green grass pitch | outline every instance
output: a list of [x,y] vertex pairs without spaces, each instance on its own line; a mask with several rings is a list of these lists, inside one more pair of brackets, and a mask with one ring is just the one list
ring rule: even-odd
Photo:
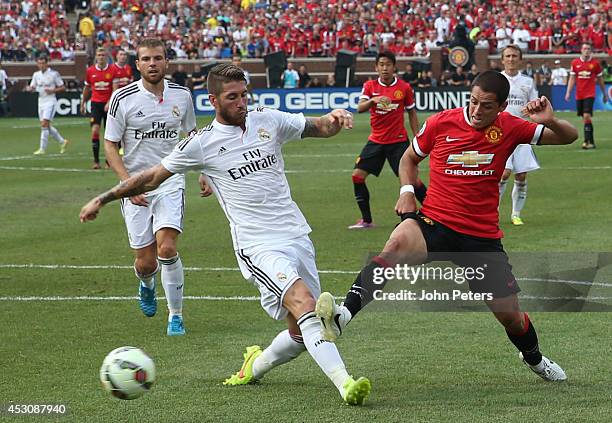
[[[165,335],[165,302],[161,300],[157,317],[147,319],[140,313],[135,299],[137,283],[130,267],[133,260],[117,202],[105,207],[96,222],[79,224],[78,211],[88,199],[114,185],[118,181],[110,170],[92,171],[89,127],[85,119],[57,119],[54,124],[73,143],[63,156],[52,139],[46,157],[30,155],[38,146],[39,131],[36,119],[0,119],[0,212],[2,251],[0,264],[0,404],[65,403],[70,411],[58,421],[105,421],[194,422],[213,421],[380,422],[431,421],[467,422],[580,421],[610,421],[612,410],[611,313],[531,313],[543,352],[564,366],[570,380],[563,384],[547,384],[529,371],[517,358],[517,352],[489,313],[362,312],[337,343],[351,374],[370,377],[374,389],[364,408],[344,407],[335,389],[307,354],[269,373],[259,385],[231,388],[220,383],[239,368],[244,347],[255,344],[266,346],[285,325],[272,321],[255,301],[238,301],[230,296],[256,297],[257,291],[237,273],[227,222],[215,199],[198,197],[197,174],[187,175],[185,230],[178,245],[186,270],[185,295],[205,298],[185,300],[186,337],[170,338]],[[284,151],[293,196],[311,224],[323,289],[343,296],[368,253],[380,250],[398,219],[393,212],[399,184],[387,166],[380,177],[368,180],[376,229],[362,233],[345,229],[358,218],[350,175],[353,164],[369,133],[368,116],[358,115],[354,129],[327,140],[308,140],[286,144]],[[523,215],[525,226],[510,226],[510,187],[500,207],[505,247],[509,252],[590,252],[611,250],[612,114],[598,112],[593,120],[598,149],[584,152],[578,145],[536,148],[542,169],[529,175],[529,197]],[[106,353],[121,345],[139,346],[153,357],[159,377],[151,392],[136,401],[118,401],[103,391],[98,380],[99,367]],[[602,285],[596,294],[612,298],[612,287]],[[560,114],[577,125],[581,134],[583,126],[573,114]],[[2,413],[0,421],[22,421]],[[32,301],[17,301],[16,297],[41,297]],[[41,299],[66,296],[62,302]],[[422,174],[427,181],[426,162]]]

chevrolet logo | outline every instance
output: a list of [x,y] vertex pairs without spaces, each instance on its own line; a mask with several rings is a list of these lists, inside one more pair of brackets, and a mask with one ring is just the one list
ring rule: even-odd
[[450,154],[447,161],[447,164],[456,165],[460,165],[463,167],[473,168],[482,165],[490,164],[493,160],[494,154],[481,154],[477,151],[465,151],[460,154]]

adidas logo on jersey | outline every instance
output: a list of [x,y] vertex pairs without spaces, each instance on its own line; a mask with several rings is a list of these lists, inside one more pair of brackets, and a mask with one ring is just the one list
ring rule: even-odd
[[137,118],[144,118],[145,116],[144,114],[140,109],[137,114],[134,116]]
[[219,149],[218,154],[218,156],[225,154],[228,150],[223,146]]

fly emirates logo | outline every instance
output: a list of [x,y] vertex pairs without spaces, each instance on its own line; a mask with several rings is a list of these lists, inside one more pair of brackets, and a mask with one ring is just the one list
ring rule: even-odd
[[240,179],[258,171],[269,168],[278,162],[278,160],[275,154],[270,154],[263,156],[262,152],[258,149],[253,149],[242,154],[243,158],[248,162],[241,166],[228,169],[228,172],[234,181]]
[[[447,160],[447,164],[452,165],[459,165],[464,168],[477,168],[481,165],[486,165],[491,164],[494,156],[494,154],[481,154],[477,151],[465,151],[460,154],[450,154]],[[460,176],[489,176],[493,175],[494,171],[493,169],[481,170],[483,169],[445,169],[445,174]]]

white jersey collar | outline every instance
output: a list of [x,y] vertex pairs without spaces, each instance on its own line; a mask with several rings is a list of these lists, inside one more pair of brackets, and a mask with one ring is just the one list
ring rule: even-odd
[[393,82],[388,85],[383,83],[381,79],[379,78],[377,79],[378,83],[382,86],[389,87],[395,85],[397,82],[397,77],[394,77]]

